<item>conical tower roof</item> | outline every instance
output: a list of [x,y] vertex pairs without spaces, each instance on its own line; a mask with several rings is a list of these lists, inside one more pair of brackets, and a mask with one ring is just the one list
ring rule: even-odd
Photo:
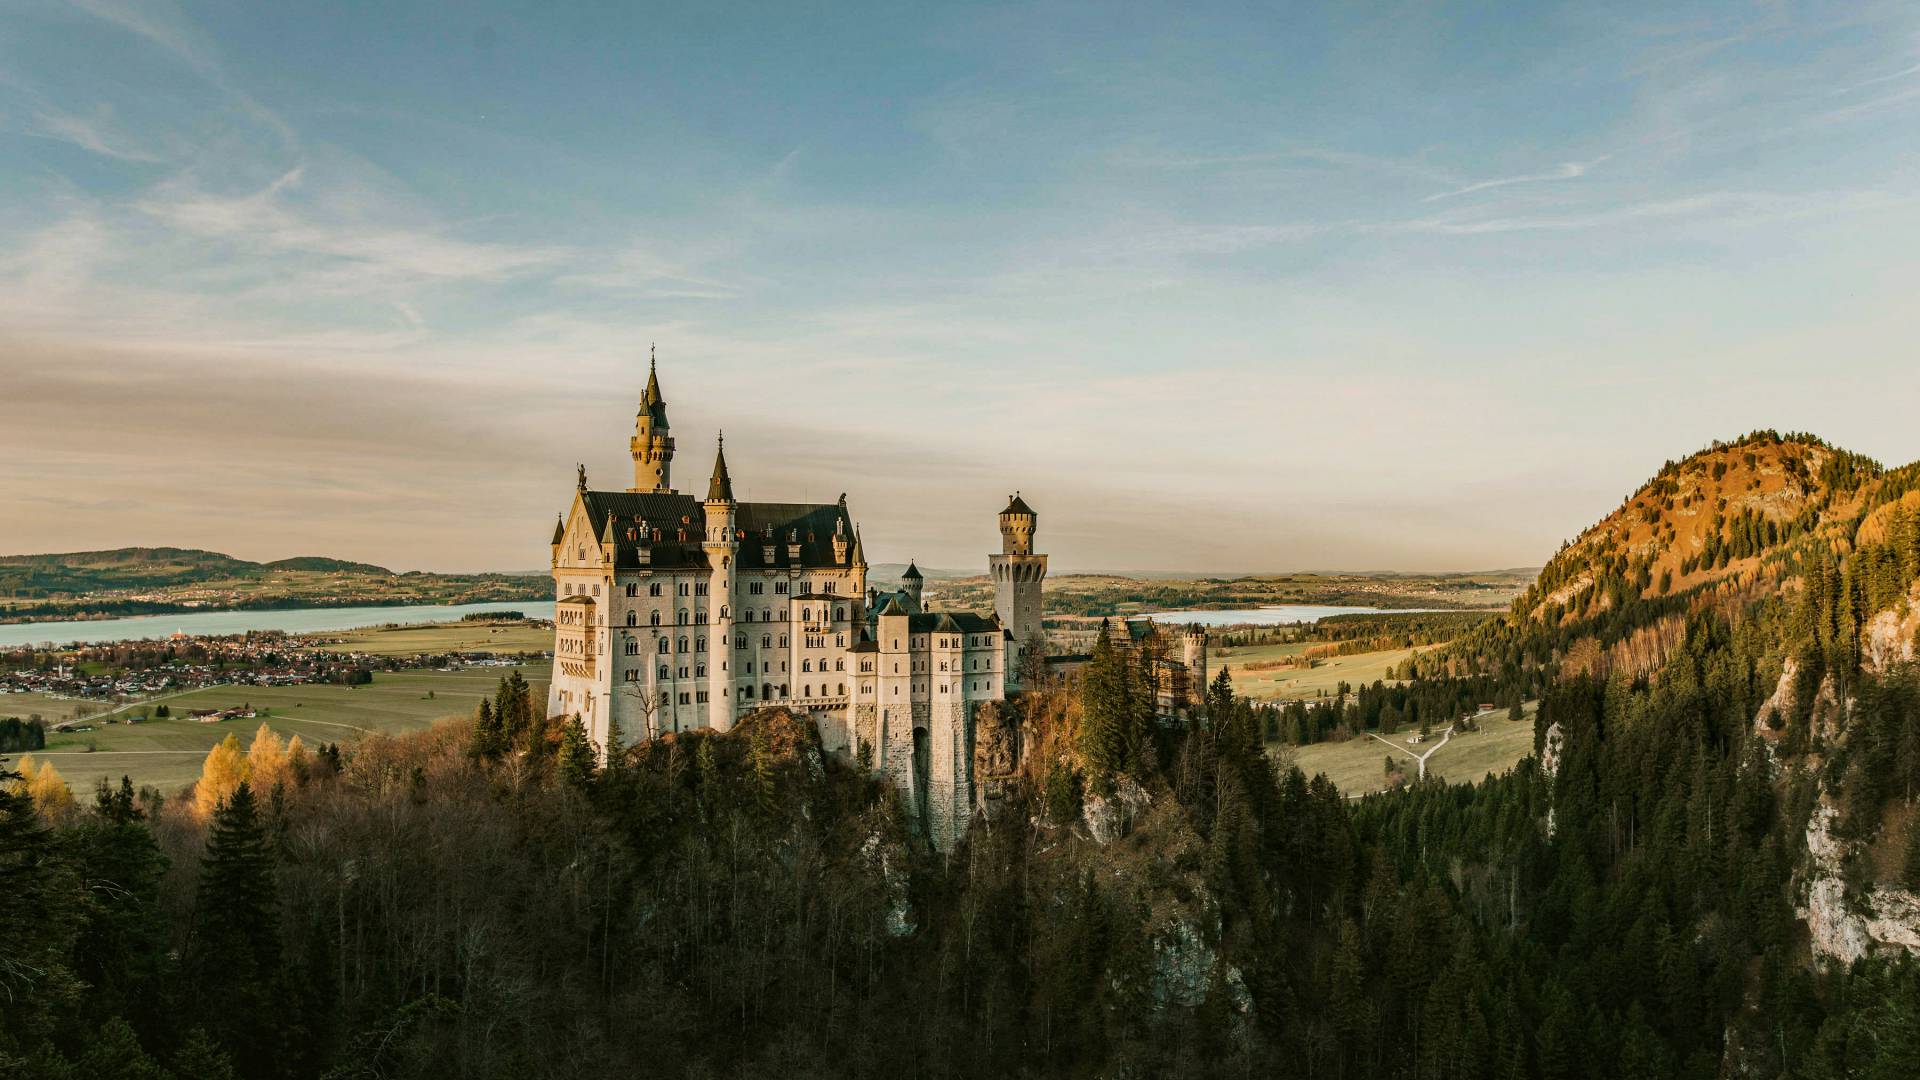
[[902,575],[902,580],[921,580],[924,576],[915,563],[911,562]]
[[650,414],[655,424],[662,427],[667,426],[667,422],[664,398],[661,392],[657,374],[657,360],[650,346],[649,369],[649,378],[641,403],[644,410]]
[[716,454],[716,458],[707,498],[707,502],[733,502],[735,499],[727,466],[724,455],[724,435],[719,438]]

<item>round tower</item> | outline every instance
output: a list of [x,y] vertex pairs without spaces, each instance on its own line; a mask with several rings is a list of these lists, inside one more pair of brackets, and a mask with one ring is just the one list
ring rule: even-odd
[[990,556],[990,571],[996,589],[995,610],[1002,626],[1011,636],[1013,642],[1006,655],[1005,682],[1010,689],[1017,687],[1022,655],[1040,641],[1043,649],[1042,594],[1048,556],[1033,551],[1037,519],[1035,513],[1016,492],[998,518],[1003,546],[1002,553]]
[[705,529],[702,546],[709,568],[708,606],[709,640],[707,678],[709,726],[722,732],[731,728],[734,719],[730,665],[733,626],[731,586],[737,549],[737,505],[724,455],[724,435],[718,439],[715,464],[707,496],[703,504]]
[[901,576],[902,590],[908,595],[912,615],[924,612],[923,601],[924,577],[912,560]]
[[650,366],[648,383],[636,418],[635,433],[629,443],[635,470],[635,484],[629,491],[648,494],[671,493],[670,476],[674,445],[670,432],[665,404],[657,377],[657,367],[650,349]]

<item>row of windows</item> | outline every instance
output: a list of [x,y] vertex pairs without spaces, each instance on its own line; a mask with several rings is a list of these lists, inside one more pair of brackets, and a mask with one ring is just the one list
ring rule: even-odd
[[[708,622],[707,611],[690,612],[686,609],[679,609],[676,614],[676,625],[687,625],[690,621],[704,626]],[[638,626],[639,613],[630,609],[626,614],[626,625],[630,627]],[[759,621],[770,623],[776,621],[773,609],[763,609]],[[662,613],[656,610],[649,613],[650,625],[657,626],[662,625]],[[755,622],[753,610],[747,609],[741,613],[741,622],[750,623]],[[845,608],[834,610],[834,620],[845,621]],[[719,618],[724,621],[729,618],[729,608],[723,605],[719,612]],[[802,609],[801,621],[811,622],[812,610]],[[823,607],[821,614],[825,617],[826,611]]]

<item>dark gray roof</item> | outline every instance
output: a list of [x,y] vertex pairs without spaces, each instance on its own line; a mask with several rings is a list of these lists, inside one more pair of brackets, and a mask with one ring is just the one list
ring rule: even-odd
[[[638,569],[638,550],[642,543],[641,522],[646,524],[651,566],[659,569],[706,568],[709,562],[701,545],[706,530],[704,506],[690,495],[602,491],[586,491],[581,494],[595,534],[604,536],[610,524],[616,549],[616,570]],[[832,540],[838,521],[851,537],[851,525],[845,506],[832,504],[739,503],[736,508],[736,566],[742,570],[776,568],[824,569],[847,565],[836,561]],[[771,560],[766,555],[768,528],[773,532]],[[799,558],[789,556],[789,543],[799,544]]]
[[1010,499],[1008,506],[1001,512],[1001,516],[1020,515],[1037,516],[1033,510],[1025,503],[1017,492]]
[[923,574],[918,570],[917,565],[910,561],[908,566],[901,576],[903,580],[915,579],[916,580],[923,579]]

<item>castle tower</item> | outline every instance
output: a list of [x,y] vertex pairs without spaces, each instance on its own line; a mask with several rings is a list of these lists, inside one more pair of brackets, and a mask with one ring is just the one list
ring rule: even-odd
[[650,350],[650,367],[648,383],[636,418],[635,433],[629,443],[635,470],[635,484],[629,491],[648,494],[671,493],[670,476],[674,442],[670,434],[665,405],[658,383],[656,365]]
[[1187,705],[1190,716],[1199,716],[1204,710],[1208,688],[1207,657],[1208,634],[1198,622],[1187,627],[1183,637],[1183,657],[1188,677],[1188,700]]
[[1037,516],[1016,492],[998,518],[1003,544],[1003,553],[990,555],[990,570],[996,589],[995,610],[1002,627],[1012,635],[1013,647],[1008,650],[1005,676],[1006,686],[1016,688],[1023,654],[1043,635],[1042,614],[1042,589],[1047,567],[1047,556],[1033,552]]
[[715,464],[704,506],[706,530],[702,545],[710,570],[708,597],[709,646],[707,676],[709,726],[721,732],[730,729],[733,722],[732,680],[729,660],[732,655],[732,583],[737,545],[737,506],[724,456],[724,435],[718,439]]
[[902,575],[902,589],[910,597],[910,610],[912,614],[919,614],[924,611],[923,598],[924,576],[915,563],[911,561]]

